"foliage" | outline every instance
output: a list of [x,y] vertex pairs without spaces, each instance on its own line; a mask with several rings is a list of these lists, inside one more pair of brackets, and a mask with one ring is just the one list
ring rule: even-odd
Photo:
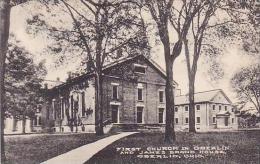
[[244,102],[248,102],[248,101],[254,104],[255,108],[260,112],[260,65],[258,64],[254,65],[253,65],[243,68],[238,72],[237,72],[231,80],[231,84],[239,99]]
[[5,102],[6,112],[4,112],[8,115],[10,114],[18,118],[23,115],[23,116],[27,116],[31,117],[34,115],[36,106],[40,104],[40,92],[41,84],[45,75],[46,75],[46,71],[44,66],[44,62],[40,62],[39,64],[35,64],[30,53],[23,48],[18,46],[16,41],[16,43],[10,43],[8,47],[7,57],[6,62],[5,86],[6,90],[6,104]]
[[139,54],[147,54],[149,51],[148,42],[146,38],[146,30],[143,21],[140,16],[137,3],[129,1],[106,0],[94,1],[90,0],[72,1],[61,0],[59,1],[55,1],[54,5],[47,5],[47,11],[50,15],[51,20],[57,19],[56,24],[50,23],[46,21],[41,21],[41,18],[45,17],[44,14],[39,14],[33,17],[32,20],[26,22],[33,27],[36,27],[36,31],[40,28],[48,33],[49,37],[53,39],[53,43],[49,49],[55,54],[60,55],[59,60],[59,64],[64,64],[68,55],[70,59],[80,56],[84,67],[84,72],[88,72],[92,71],[95,75],[95,88],[96,94],[95,105],[96,105],[95,109],[96,132],[102,134],[103,134],[103,116],[102,101],[103,97],[102,84],[102,72],[103,66],[107,63],[115,60],[124,56],[133,56]]

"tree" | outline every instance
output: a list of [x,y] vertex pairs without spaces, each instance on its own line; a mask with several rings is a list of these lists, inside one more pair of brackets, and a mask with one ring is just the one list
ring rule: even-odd
[[[145,28],[142,20],[139,16],[139,12],[136,12],[138,8],[137,3],[129,1],[105,0],[96,1],[88,0],[84,0],[76,2],[71,2],[62,0],[57,3],[55,7],[59,7],[63,9],[63,11],[67,12],[72,21],[72,29],[67,29],[63,27],[51,27],[51,25],[46,23],[46,27],[50,31],[50,35],[55,38],[57,44],[52,49],[57,52],[55,53],[68,51],[67,47],[63,44],[67,44],[71,47],[70,52],[70,56],[72,49],[82,52],[81,54],[85,55],[84,61],[89,71],[93,71],[95,75],[95,86],[96,92],[95,105],[96,103],[95,112],[95,129],[97,135],[103,135],[103,111],[102,106],[103,102],[102,83],[103,79],[102,72],[102,68],[106,62],[117,59],[125,55],[136,55],[133,49],[140,49],[142,52],[147,51],[147,42],[145,39]],[[30,24],[35,24],[35,21],[29,21]],[[38,20],[38,16],[33,18]],[[126,54],[121,52],[129,52]],[[60,57],[64,58],[64,54]]]
[[[192,27],[191,29],[192,33],[193,45],[191,49],[189,46],[189,41],[192,41],[187,39],[187,37],[183,38],[183,41],[185,49],[185,53],[187,69],[189,82],[189,132],[196,132],[195,125],[195,113],[194,104],[195,82],[195,78],[197,70],[197,65],[201,52],[203,38],[205,37],[204,35],[209,23],[210,18],[214,15],[216,10],[219,6],[220,0],[214,1],[208,0],[206,1],[194,1],[193,0],[192,5],[199,7],[199,11],[190,18],[188,18],[192,20]],[[189,52],[192,51],[192,53]]]
[[251,102],[255,107],[260,114],[260,65],[258,64],[254,65],[252,65],[248,67],[243,68],[238,72],[235,74],[231,80],[231,84],[239,99],[244,102]]
[[3,162],[5,161],[4,140],[3,128],[4,122],[4,92],[5,94],[4,86],[5,64],[6,55],[8,42],[9,35],[10,21],[10,15],[11,7],[14,6],[27,2],[27,0],[0,0],[0,107],[1,127],[1,162]]
[[4,87],[4,83],[5,65],[5,61],[7,48],[7,44],[9,35],[10,17],[10,0],[1,0],[0,3],[0,102],[1,122],[1,162],[2,164],[5,160],[4,147],[4,139],[3,132],[4,126],[3,128],[4,122],[4,94],[5,92]]
[[45,74],[46,76],[46,71],[44,66],[44,62],[40,62],[39,64],[34,64],[32,57],[24,48],[17,46],[18,41],[16,44],[9,44],[8,48],[6,61],[5,88],[6,92],[5,93],[5,113],[12,116],[17,119],[21,119],[23,124],[22,125],[23,133],[25,133],[25,123],[26,117],[33,118],[36,111],[35,110],[40,103],[41,99],[41,84],[43,81]]
[[[208,40],[213,37],[212,31],[220,30],[220,33],[225,36],[228,35],[234,35],[229,28],[233,28],[232,24],[236,24],[239,25],[244,23],[243,15],[247,15],[245,13],[240,11],[241,6],[240,4],[240,8],[232,8],[235,6],[228,1],[216,0],[211,0],[201,1],[195,0],[192,5],[199,8],[197,13],[193,15],[192,20],[192,24],[189,34],[190,32],[189,38],[185,37],[183,40],[184,45],[187,69],[189,82],[189,132],[196,132],[195,125],[195,105],[194,101],[195,83],[195,79],[198,66],[198,61],[203,51],[207,53],[220,53],[218,49]],[[218,20],[219,14],[220,12],[223,17],[223,14],[226,18]]]
[[[165,138],[165,142],[171,143],[175,140],[174,123],[173,118],[174,120],[174,104],[173,81],[173,67],[175,59],[181,54],[182,47],[183,43],[183,38],[185,38],[191,25],[191,19],[185,19],[182,22],[183,12],[184,11],[180,11],[186,9],[187,11],[187,18],[193,17],[194,14],[196,14],[198,7],[192,6],[192,2],[179,1],[175,5],[173,0],[155,0],[153,1],[146,1],[146,5],[148,8],[154,21],[156,22],[157,30],[158,30],[160,39],[163,45],[166,68],[167,79],[166,82],[166,119]],[[177,41],[173,43],[170,41],[170,37],[171,33],[169,33],[169,29],[174,29],[177,33]],[[182,6],[180,10],[179,9],[178,6]]]

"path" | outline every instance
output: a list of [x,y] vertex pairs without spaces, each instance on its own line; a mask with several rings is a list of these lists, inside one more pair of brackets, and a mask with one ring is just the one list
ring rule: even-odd
[[95,142],[88,144],[72,150],[68,152],[55,157],[48,160],[42,163],[43,164],[82,164],[88,160],[94,155],[107,146],[116,141],[124,137],[137,133],[138,132],[124,132],[119,134],[110,136],[99,140]]

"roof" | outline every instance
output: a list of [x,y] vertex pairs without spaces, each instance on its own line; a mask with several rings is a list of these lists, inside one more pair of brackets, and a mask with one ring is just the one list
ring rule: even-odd
[[[119,64],[121,64],[130,60],[132,60],[138,57],[142,57],[147,61],[158,71],[162,74],[165,79],[166,77],[166,73],[164,69],[158,65],[155,61],[150,58],[148,58],[142,55],[136,55],[138,56],[134,56],[123,58],[120,59],[115,61],[108,64],[103,67],[103,71]],[[72,78],[70,81],[74,83],[75,82],[79,80],[79,79],[86,78],[93,76],[94,74],[93,72],[89,72],[84,74],[83,74],[79,76]],[[59,85],[53,87],[55,88],[58,88],[63,86],[67,84],[67,82],[63,83]],[[177,85],[179,84],[175,81],[174,80],[173,85]]]
[[[194,96],[195,103],[204,102],[211,102],[218,93],[222,93],[227,100],[231,103],[231,101],[229,99],[221,89],[214,89],[216,90],[212,90],[200,92],[195,93]],[[189,96],[187,95],[182,95],[180,96],[176,96],[175,99],[175,104],[178,105],[185,104],[189,104]]]
[[216,114],[218,116],[229,116],[231,114],[227,111],[221,111]]

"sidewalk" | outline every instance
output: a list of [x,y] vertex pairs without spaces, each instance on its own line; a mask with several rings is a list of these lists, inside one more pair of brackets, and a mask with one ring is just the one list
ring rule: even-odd
[[43,164],[82,164],[88,160],[94,155],[107,146],[116,141],[124,137],[137,133],[138,132],[124,132],[119,134],[104,138],[97,141],[80,147],[75,149],[68,152],[55,157],[44,162],[41,163]]

